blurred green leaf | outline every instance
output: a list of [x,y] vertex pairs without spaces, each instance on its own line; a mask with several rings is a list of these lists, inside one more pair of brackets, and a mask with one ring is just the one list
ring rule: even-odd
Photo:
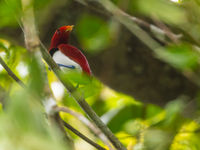
[[0,72],[0,82],[1,80],[0,85],[1,86],[7,90],[8,89],[11,87],[11,83],[13,83],[13,81],[9,76],[5,70],[4,70]]
[[40,10],[44,7],[48,5],[52,0],[34,0],[34,7],[36,10]]
[[92,96],[94,96],[100,93],[101,89],[101,87],[102,87],[100,82],[98,80],[94,79],[92,79],[92,81],[88,84],[84,85],[83,87],[79,87],[78,90],[79,92],[83,94],[85,98]]
[[86,98],[92,96],[94,96],[100,92],[101,88],[102,87],[100,82],[96,79],[95,78],[79,72],[71,71],[67,71],[69,72],[65,72],[61,74],[62,78],[67,81],[67,80],[72,82],[79,92]]
[[109,45],[110,41],[110,35],[108,23],[96,16],[88,15],[83,15],[80,19],[78,23],[76,28],[76,32],[81,43],[84,48],[84,50],[93,53],[98,52],[104,49]]
[[152,104],[148,104],[146,108],[145,114],[147,115],[144,117],[149,118],[154,117],[156,115],[162,112],[162,109],[158,106]]
[[175,126],[181,124],[183,120],[181,121],[180,122],[179,116],[180,116],[182,111],[183,111],[186,104],[186,98],[184,97],[180,97],[175,100],[171,101],[167,104],[165,110],[166,112],[166,116],[164,121],[164,125],[171,126],[173,125],[173,127],[177,127]]
[[49,125],[46,121],[46,118],[41,108],[41,104],[32,96],[34,95],[29,95],[28,90],[16,90],[13,95],[8,98],[8,104],[7,102],[5,113],[0,115],[0,149],[5,150],[42,150],[46,149],[53,150],[55,149],[60,150],[66,150],[68,145],[63,145],[61,137],[56,131],[55,129],[49,127]]
[[172,139],[173,137],[172,135],[165,131],[157,129],[150,129],[152,130],[148,130],[144,132],[144,147],[149,150],[168,150]]
[[142,131],[143,133],[143,131],[147,126],[144,121],[143,121],[140,119],[135,119],[133,120],[129,120],[129,121],[125,123],[124,128],[126,132],[134,136],[138,136]]
[[174,138],[173,142],[170,148],[170,150],[199,150],[200,148],[199,137],[200,139],[199,133],[195,133],[195,130],[198,129],[199,129],[199,124],[195,123],[197,122],[192,121],[191,122],[184,124],[181,128],[179,132]]
[[43,116],[44,118],[44,116],[41,111],[41,104],[35,101],[34,97],[29,95],[27,92],[28,91],[18,91],[16,89],[14,93],[13,91],[12,99],[10,100],[9,101],[6,111],[14,121],[15,120],[17,124],[16,125],[17,128],[20,128],[18,129],[26,132],[28,130],[34,131],[34,130],[39,132],[43,131],[44,132],[46,130],[44,124]]
[[89,76],[81,73],[80,72],[72,71],[66,71],[68,72],[64,72],[61,74],[64,80],[65,79],[70,80],[72,82],[76,84],[84,85],[92,83],[92,77]]
[[40,96],[44,94],[44,93],[43,89],[44,91],[45,81],[46,79],[45,78],[43,69],[44,69],[46,68],[42,68],[42,67],[39,60],[34,56],[33,55],[32,59],[29,60],[29,71],[30,75],[29,84],[30,90],[34,91],[36,94],[40,95]]
[[165,49],[167,50],[162,49],[159,51],[159,55],[158,57],[172,65],[177,68],[182,70],[187,69],[196,69],[198,66],[198,61],[199,57],[197,53],[193,50],[191,46],[187,45],[174,45],[169,47]]
[[6,27],[10,26],[8,27],[16,26],[18,25],[17,20],[18,19],[20,18],[21,12],[21,4],[20,0],[1,0],[0,3],[0,17],[1,19],[0,24],[0,28],[3,27],[8,26]]
[[[165,22],[170,23],[183,23],[185,20],[185,15],[183,9],[178,5],[174,3],[173,3],[169,0],[138,0],[132,4],[137,6],[139,10],[140,11],[146,15],[156,18],[157,18]],[[135,7],[134,5],[133,7]]]
[[108,125],[113,132],[117,132],[121,130],[125,123],[126,122],[132,119],[141,118],[142,116],[143,106],[141,105],[129,105],[125,106],[121,108],[114,109],[108,112],[102,116],[103,121],[104,120],[107,119]]
[[1,102],[0,105],[0,115],[3,111],[3,107]]

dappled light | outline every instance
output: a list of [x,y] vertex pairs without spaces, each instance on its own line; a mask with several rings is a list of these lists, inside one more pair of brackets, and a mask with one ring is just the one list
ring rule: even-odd
[[199,118],[200,98],[199,92],[200,86],[200,4],[200,0],[73,0],[0,0],[0,126],[0,150],[114,150],[200,150],[200,122]]

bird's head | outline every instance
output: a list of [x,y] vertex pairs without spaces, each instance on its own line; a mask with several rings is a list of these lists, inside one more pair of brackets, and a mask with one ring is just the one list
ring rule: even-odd
[[54,49],[52,48],[57,48],[58,46],[58,45],[62,44],[66,44],[68,43],[69,35],[73,28],[73,25],[66,25],[68,26],[63,26],[58,29],[57,29],[52,38],[51,41],[50,49],[48,50]]

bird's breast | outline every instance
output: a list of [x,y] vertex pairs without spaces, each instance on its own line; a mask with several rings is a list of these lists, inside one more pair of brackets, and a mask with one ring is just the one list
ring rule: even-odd
[[59,50],[57,51],[53,54],[53,57],[52,57],[55,62],[59,65],[62,70],[68,71],[74,69],[77,71],[82,72],[82,69],[79,64],[74,61],[68,57],[60,51]]

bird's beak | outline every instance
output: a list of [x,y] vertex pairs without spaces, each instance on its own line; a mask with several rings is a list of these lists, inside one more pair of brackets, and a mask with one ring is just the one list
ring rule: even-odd
[[67,26],[66,27],[66,31],[72,31],[72,30],[74,26],[75,25],[69,25]]

